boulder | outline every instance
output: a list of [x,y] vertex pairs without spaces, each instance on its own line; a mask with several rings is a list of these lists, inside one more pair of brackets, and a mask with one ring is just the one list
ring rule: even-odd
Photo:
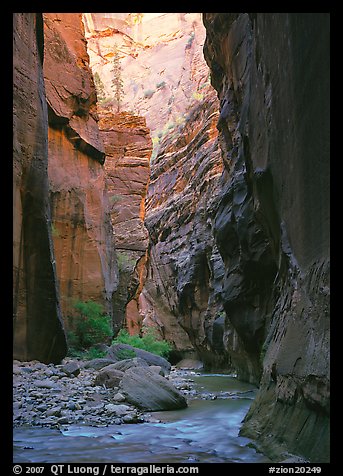
[[95,358],[97,359],[93,359],[85,363],[84,368],[88,369],[91,368],[95,370],[99,370],[105,367],[114,363],[115,362],[111,359],[105,358]]
[[108,388],[111,388],[118,387],[121,380],[124,374],[123,372],[113,367],[116,364],[111,364],[102,369],[98,374],[95,379],[94,382],[95,385],[104,385]]
[[165,375],[165,373],[164,368],[163,370],[161,366],[151,365],[153,366],[149,366],[149,369],[164,377]]
[[75,361],[71,361],[64,365],[63,364],[62,371],[69,376],[75,376],[79,375],[80,371],[80,365]]
[[107,404],[105,407],[106,412],[111,414],[115,414],[117,416],[122,416],[126,414],[131,411],[131,408],[129,406],[125,405],[119,405],[111,404]]
[[134,358],[132,359],[125,359],[114,364],[113,363],[113,368],[114,368],[123,372],[127,370],[132,367],[149,367],[149,365],[146,361],[141,358]]
[[187,402],[183,395],[165,378],[161,376],[156,372],[144,367],[132,367],[125,372],[120,384],[121,392],[126,396],[126,400],[141,409],[148,411],[173,410],[187,407]]
[[127,344],[113,344],[109,349],[106,357],[115,360],[120,360],[120,356],[125,352],[129,351],[134,352],[135,356],[140,358],[146,361],[150,365],[156,365],[161,367],[169,372],[171,368],[171,364],[164,358],[150,352],[140,349],[139,349]]
[[179,369],[191,369],[198,370],[203,368],[203,363],[200,361],[195,359],[189,358],[185,358],[175,364],[175,367]]

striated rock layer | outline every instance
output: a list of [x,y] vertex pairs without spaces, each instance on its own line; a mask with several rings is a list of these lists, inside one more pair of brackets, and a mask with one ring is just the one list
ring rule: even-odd
[[113,315],[113,294],[118,284],[114,245],[103,163],[105,158],[103,143],[99,132],[96,105],[96,93],[88,58],[81,13],[44,13],[45,52],[44,73],[49,115],[49,177],[56,265],[60,288],[62,308],[65,316],[72,315],[74,310],[73,306],[76,300],[91,300],[102,304],[108,314]]
[[228,339],[228,334],[224,340],[224,314],[221,298],[221,281],[224,272],[223,263],[213,238],[212,220],[221,190],[219,180],[223,169],[219,145],[217,139],[218,103],[213,89],[207,92],[206,99],[196,104],[188,111],[187,120],[166,137],[161,143],[159,152],[153,164],[146,202],[146,217],[145,222],[150,238],[148,275],[140,299],[141,311],[145,317],[144,323],[157,326],[163,337],[174,343],[176,349],[184,351],[195,348],[207,365],[226,366],[230,364],[228,355],[225,351],[224,344]]
[[141,328],[142,318],[139,312],[139,296],[144,283],[146,272],[146,254],[148,246],[148,234],[144,225],[145,209],[145,199],[150,171],[149,161],[152,150],[152,145],[149,130],[146,126],[145,118],[125,112],[115,114],[99,108],[101,138],[105,147],[106,158],[105,165],[106,183],[109,197],[111,221],[115,235],[115,245],[118,263],[120,282],[114,296],[114,329],[115,333],[126,325],[130,333],[138,333]]
[[13,132],[13,192],[14,196],[13,231],[14,251],[13,255],[14,315],[14,358],[25,361],[35,359],[48,363],[58,363],[66,354],[66,342],[61,317],[51,234],[51,217],[50,212],[47,168],[48,164],[47,129],[48,114],[45,99],[45,93],[42,66],[43,62],[43,25],[41,13],[13,13],[14,34],[13,43]]
[[329,151],[329,15],[313,13],[270,14],[204,13],[203,18],[207,33],[204,52],[220,102],[220,115],[218,124],[224,155],[225,172],[223,176],[224,184],[214,226],[215,241],[225,266],[222,297],[228,323],[238,332],[244,352],[232,353],[233,362],[242,378],[260,383],[259,392],[244,421],[242,434],[257,439],[263,450],[274,459],[282,459],[289,452],[301,455],[313,462],[329,461]]

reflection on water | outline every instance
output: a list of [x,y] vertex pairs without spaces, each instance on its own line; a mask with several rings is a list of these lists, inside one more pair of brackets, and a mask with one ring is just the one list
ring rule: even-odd
[[14,462],[38,462],[75,463],[88,462],[99,463],[103,462],[122,463],[186,463],[197,462],[202,463],[231,462],[269,462],[267,458],[247,446],[249,439],[238,436],[240,426],[254,396],[253,386],[240,382],[234,377],[215,374],[204,374],[200,376],[192,376],[198,387],[206,391],[246,392],[235,398],[210,400],[194,400],[189,402],[188,408],[182,410],[163,412],[154,412],[153,416],[162,423],[150,423],[113,425],[106,427],[95,427],[76,425],[70,425],[68,429],[62,430],[39,428],[14,428]]

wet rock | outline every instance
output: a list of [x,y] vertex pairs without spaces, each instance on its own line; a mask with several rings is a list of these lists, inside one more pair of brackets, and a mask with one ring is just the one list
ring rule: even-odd
[[127,401],[144,410],[152,411],[177,409],[187,407],[187,402],[183,395],[165,378],[152,371],[148,368],[137,368],[133,367],[126,371],[121,381],[120,386],[121,390],[126,397]]
[[69,418],[67,416],[63,416],[59,418],[58,417],[57,423],[61,425],[62,424],[68,424],[69,422]]
[[[203,19],[207,32],[204,48],[204,56],[211,70],[211,83],[218,92],[221,110],[218,125],[226,170],[222,177],[222,197],[214,215],[214,233],[216,244],[225,264],[221,295],[226,315],[224,327],[232,326],[234,331],[223,330],[228,338],[232,362],[242,380],[259,383],[257,395],[244,420],[240,435],[255,439],[274,460],[283,451],[304,455],[312,461],[327,462],[330,457],[330,420],[328,415],[330,370],[330,305],[328,291],[330,284],[330,153],[326,145],[330,137],[328,54],[330,42],[330,17],[326,13],[296,14],[204,13]],[[313,153],[311,146],[314,142],[321,145],[319,153]],[[282,71],[278,57],[281,53],[283,58]],[[292,92],[288,88],[291,77],[293,85]]]
[[122,419],[123,423],[136,423],[139,421],[139,417],[136,412],[132,411],[134,412],[130,412],[123,416]]

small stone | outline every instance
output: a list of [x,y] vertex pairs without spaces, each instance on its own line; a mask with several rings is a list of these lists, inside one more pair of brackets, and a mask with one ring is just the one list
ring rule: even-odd
[[62,371],[69,376],[78,376],[81,370],[79,365],[76,361],[72,361],[68,363],[64,365],[63,364]]
[[69,422],[69,418],[67,416],[63,416],[57,420],[57,423],[61,425],[62,424],[68,424]]
[[127,414],[122,417],[122,421],[125,423],[137,423],[138,419],[138,417],[137,413],[133,411]]
[[115,414],[118,416],[124,415],[126,413],[132,409],[129,406],[125,405],[119,405],[109,404],[104,406],[107,413]]
[[54,407],[56,408],[51,408],[51,409],[46,411],[46,416],[50,417],[51,416],[61,416],[61,408],[59,407]]
[[44,380],[34,380],[32,383],[32,385],[38,388],[56,389],[57,388],[56,383],[48,379]]
[[123,394],[119,393],[118,392],[115,396],[114,394],[113,400],[117,402],[124,402],[125,400],[125,396]]

